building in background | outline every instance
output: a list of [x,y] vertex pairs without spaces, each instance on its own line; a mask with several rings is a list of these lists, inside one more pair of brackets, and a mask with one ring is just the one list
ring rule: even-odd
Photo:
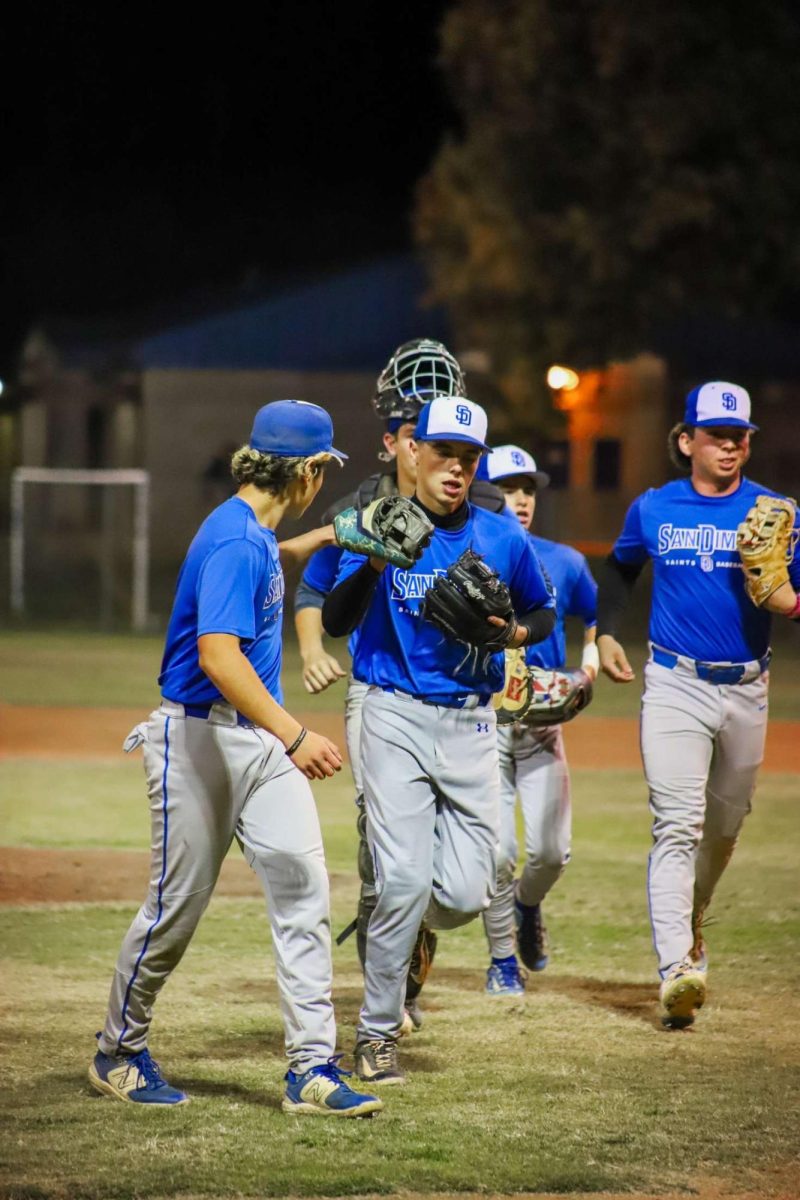
[[[22,350],[18,375],[0,401],[0,516],[2,520],[2,607],[7,601],[8,478],[12,466],[144,468],[151,480],[151,553],[155,614],[167,611],[176,566],[203,516],[230,493],[228,466],[231,451],[246,440],[254,411],[269,400],[291,396],[319,403],[331,410],[339,443],[351,459],[330,482],[331,499],[374,471],[381,430],[370,403],[375,377],[397,343],[425,334],[453,343],[444,312],[424,307],[425,275],[412,257],[400,255],[316,280],[291,281],[266,291],[257,286],[105,325],[46,321],[30,331]],[[542,497],[536,525],[544,535],[577,543],[588,553],[605,551],[634,495],[669,478],[665,435],[682,413],[682,395],[702,378],[731,378],[751,388],[760,432],[755,443],[753,475],[794,495],[800,488],[800,424],[794,418],[800,399],[800,362],[793,330],[692,326],[665,333],[656,353],[578,373],[576,386],[553,389],[553,404],[564,415],[564,435],[531,447],[554,484]],[[41,604],[61,617],[75,595],[91,606],[100,545],[119,544],[118,609],[125,610],[128,593],[126,542],[130,535],[130,497],[103,501],[96,488],[41,488],[27,510],[32,612]],[[452,346],[462,354],[476,399],[500,417],[501,398],[481,349]],[[315,507],[299,529],[314,523],[323,509]],[[494,425],[506,440],[502,417]]]

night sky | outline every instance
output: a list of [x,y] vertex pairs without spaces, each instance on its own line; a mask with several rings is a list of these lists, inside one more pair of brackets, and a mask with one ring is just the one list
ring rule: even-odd
[[33,16],[18,19],[13,55],[23,68],[5,105],[3,221],[0,236],[4,313],[0,353],[6,374],[26,328],[41,315],[107,315],[214,286],[332,267],[408,247],[412,189],[434,154],[450,117],[435,60],[444,1],[395,5],[344,3],[270,3],[262,8],[257,25],[243,25],[236,10],[215,9],[212,25],[184,9],[185,25],[154,11],[149,22],[135,9],[131,25],[109,24],[75,6],[31,10]]

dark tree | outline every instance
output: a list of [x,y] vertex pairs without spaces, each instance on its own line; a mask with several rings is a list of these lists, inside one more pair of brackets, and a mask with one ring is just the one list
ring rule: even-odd
[[735,5],[726,0],[639,0],[461,0],[446,17],[442,31],[442,66],[462,130],[446,140],[417,195],[416,232],[432,271],[434,295],[451,306],[462,344],[486,348],[517,423],[536,426],[544,421],[541,380],[546,363],[599,364],[646,349],[655,329],[679,317],[794,315],[800,259],[800,10],[793,0],[770,0],[760,5]]

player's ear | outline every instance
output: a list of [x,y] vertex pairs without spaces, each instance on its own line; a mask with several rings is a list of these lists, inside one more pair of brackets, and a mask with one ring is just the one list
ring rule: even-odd
[[383,433],[382,439],[383,445],[386,451],[392,458],[396,456],[397,450],[397,439],[394,434],[390,433],[388,430]]

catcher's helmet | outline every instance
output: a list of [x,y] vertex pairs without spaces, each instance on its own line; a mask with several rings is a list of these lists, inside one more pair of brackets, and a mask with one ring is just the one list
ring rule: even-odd
[[456,359],[441,342],[430,339],[420,338],[404,343],[395,350],[377,380],[373,404],[378,416],[384,419],[416,419],[424,404],[440,396],[466,396],[463,373]]

